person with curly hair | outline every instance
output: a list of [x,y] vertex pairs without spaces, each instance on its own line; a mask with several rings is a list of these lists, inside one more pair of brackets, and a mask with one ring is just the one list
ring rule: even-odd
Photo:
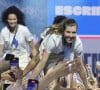
[[[30,62],[30,60],[34,60],[29,58],[28,45],[30,46],[32,53],[33,56],[35,57],[37,53],[37,51],[33,42],[33,38],[32,34],[29,30],[27,26],[26,27],[25,22],[24,18],[25,18],[23,13],[20,9],[15,6],[11,6],[9,7],[2,13],[2,18],[1,16],[2,21],[5,25],[2,29],[0,35],[0,56],[4,58],[5,59],[5,56],[8,54],[14,55],[14,56],[19,58],[19,68],[20,66],[21,70],[25,70],[28,65]],[[0,63],[0,74],[6,70],[8,70],[10,66],[9,63],[10,62],[6,60],[1,60]]]

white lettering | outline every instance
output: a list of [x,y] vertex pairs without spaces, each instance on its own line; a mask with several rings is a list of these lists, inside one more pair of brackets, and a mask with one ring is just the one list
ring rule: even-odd
[[70,6],[65,6],[64,9],[64,14],[67,15],[72,15],[73,11],[72,13],[72,7]]
[[63,6],[56,6],[55,9],[55,14],[58,15],[63,15]]
[[73,14],[76,15],[81,15],[82,12],[80,11],[82,11],[80,6],[75,6],[73,9]]
[[96,10],[96,15],[98,15],[99,17],[100,13],[100,7],[97,7]]
[[91,7],[87,6],[83,6],[85,7],[82,7],[82,15],[85,15],[90,16],[91,14]]
[[55,14],[58,15],[74,15],[81,16],[79,15],[86,16],[100,16],[100,7],[96,6],[56,6],[55,9]]
[[91,15],[94,16],[95,16],[96,10],[95,6],[93,6],[91,10],[92,10],[92,11]]

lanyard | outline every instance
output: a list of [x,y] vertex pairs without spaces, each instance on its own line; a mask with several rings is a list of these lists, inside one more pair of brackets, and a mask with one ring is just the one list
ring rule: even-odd
[[[17,24],[15,31],[11,44],[11,48],[13,46],[13,42],[16,36],[16,34],[18,30],[18,26]],[[9,32],[9,41],[10,39],[10,30]]]

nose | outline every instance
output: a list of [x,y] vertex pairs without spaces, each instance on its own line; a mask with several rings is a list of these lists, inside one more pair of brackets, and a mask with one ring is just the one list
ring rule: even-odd
[[73,37],[73,34],[71,33],[68,35],[71,37]]

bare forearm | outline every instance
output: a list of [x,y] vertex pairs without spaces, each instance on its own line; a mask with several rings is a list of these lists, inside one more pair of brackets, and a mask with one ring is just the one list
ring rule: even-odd
[[45,65],[45,63],[41,64],[42,61],[40,61],[40,62],[33,71],[32,76],[31,74],[31,79],[35,79],[39,74],[41,72]]
[[35,57],[39,52],[35,49],[37,48],[31,48],[32,52],[32,55]]
[[[76,71],[77,68],[74,67],[77,65],[73,64],[74,60],[72,63],[71,69],[73,70],[71,71],[70,70],[69,63],[60,63],[51,71],[47,73],[44,77],[40,79],[39,86],[39,90],[44,90],[46,86],[47,87],[48,86],[50,82],[51,82],[55,79],[60,78],[58,77],[64,76],[70,73],[71,72],[72,72]],[[57,90],[67,90],[63,88],[58,87],[61,89],[56,88],[58,89],[54,89]]]
[[39,61],[39,58],[35,59],[34,57],[33,60],[32,59],[24,70],[23,72],[23,76],[27,75],[27,73],[28,73],[34,68],[35,68]]
[[67,66],[61,63],[62,64],[57,65],[54,69],[48,72],[44,77],[40,79],[39,86],[39,90],[43,90],[46,89],[44,88],[48,86],[50,82],[51,82],[55,79],[59,78],[60,76],[64,76],[68,74],[69,73],[68,68]]
[[42,58],[34,70],[31,76],[31,79],[35,79],[43,69],[44,68],[49,56],[49,55],[46,51],[45,54],[44,53]]
[[37,64],[39,61],[39,55],[38,57],[39,53],[38,51],[37,53],[37,51],[33,42],[34,41],[30,41],[29,44],[32,52],[32,56],[33,56],[31,61],[30,61],[26,67],[23,72],[23,76],[27,75],[27,73],[31,71]]
[[39,83],[39,87],[38,90],[44,90],[47,85],[48,87],[48,84],[56,78],[55,70],[53,73],[53,71],[47,74],[47,75],[40,79]]
[[34,41],[30,41],[29,43],[32,53],[33,56],[35,57],[37,55],[38,51],[37,51],[35,46],[33,42]]
[[[29,71],[31,71],[34,66],[34,65],[33,61],[30,61],[26,68],[23,70],[23,77],[26,76]],[[33,66],[32,64],[33,62]]]

